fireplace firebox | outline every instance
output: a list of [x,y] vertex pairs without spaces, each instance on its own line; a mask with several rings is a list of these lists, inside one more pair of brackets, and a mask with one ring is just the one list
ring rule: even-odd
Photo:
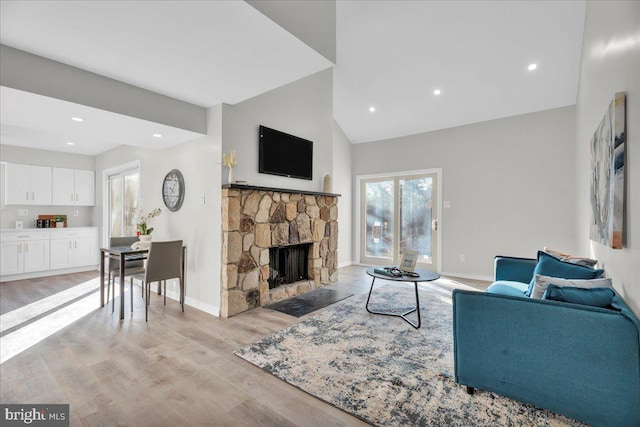
[[297,281],[309,279],[308,270],[308,257],[311,244],[299,244],[295,245],[282,246],[269,248],[269,260],[270,272],[268,281],[270,290],[281,285],[293,283]]

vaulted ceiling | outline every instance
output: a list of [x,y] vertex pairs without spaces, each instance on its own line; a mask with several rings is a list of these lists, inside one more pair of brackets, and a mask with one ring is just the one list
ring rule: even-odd
[[[574,104],[578,83],[585,1],[353,1],[339,0],[336,4],[336,63],[334,69],[334,116],[352,142],[357,143],[417,133]],[[244,1],[102,1],[80,2],[54,1],[6,1],[1,3],[0,43],[204,107],[225,103],[234,104],[335,65]],[[109,126],[87,124],[81,134],[74,123],[56,123],[48,112],[58,109],[71,112],[74,105],[3,87],[1,97],[2,144],[27,146],[95,155],[123,143],[145,146],[149,132],[172,134],[171,129],[153,130],[153,123],[106,113]],[[194,135],[176,133],[164,143],[169,145]],[[118,136],[106,130],[120,127],[130,133]],[[81,142],[73,146],[65,145],[71,138]],[[534,72],[527,69],[532,62],[538,65]]]

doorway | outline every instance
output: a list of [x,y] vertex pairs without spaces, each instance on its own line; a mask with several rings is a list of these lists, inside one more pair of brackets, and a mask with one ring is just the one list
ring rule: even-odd
[[358,177],[358,185],[360,205],[359,210],[360,223],[358,236],[360,262],[364,264],[389,266],[398,265],[402,254],[406,249],[418,252],[418,267],[434,271],[440,271],[439,256],[439,218],[440,170],[439,170],[416,171],[393,174]]
[[110,237],[136,236],[136,221],[134,209],[138,208],[139,203],[140,183],[140,166],[138,161],[133,162],[104,171],[104,196],[103,215],[105,227],[104,230],[104,241],[108,242]]

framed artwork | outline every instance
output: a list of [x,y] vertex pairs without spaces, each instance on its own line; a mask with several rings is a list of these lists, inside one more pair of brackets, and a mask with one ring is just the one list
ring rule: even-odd
[[591,177],[590,194],[592,215],[590,227],[590,239],[615,249],[622,249],[623,243],[625,159],[626,125],[625,109],[626,96],[624,92],[618,92],[614,98],[590,141],[591,163]]
[[417,262],[418,256],[418,252],[409,250],[404,250],[400,262],[399,270],[406,272],[413,272],[415,268]]

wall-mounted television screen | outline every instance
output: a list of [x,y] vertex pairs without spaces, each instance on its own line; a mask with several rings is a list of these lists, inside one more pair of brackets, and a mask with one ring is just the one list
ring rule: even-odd
[[284,133],[264,126],[259,126],[259,172],[263,173],[302,179],[312,180],[313,146],[313,142],[305,139]]

